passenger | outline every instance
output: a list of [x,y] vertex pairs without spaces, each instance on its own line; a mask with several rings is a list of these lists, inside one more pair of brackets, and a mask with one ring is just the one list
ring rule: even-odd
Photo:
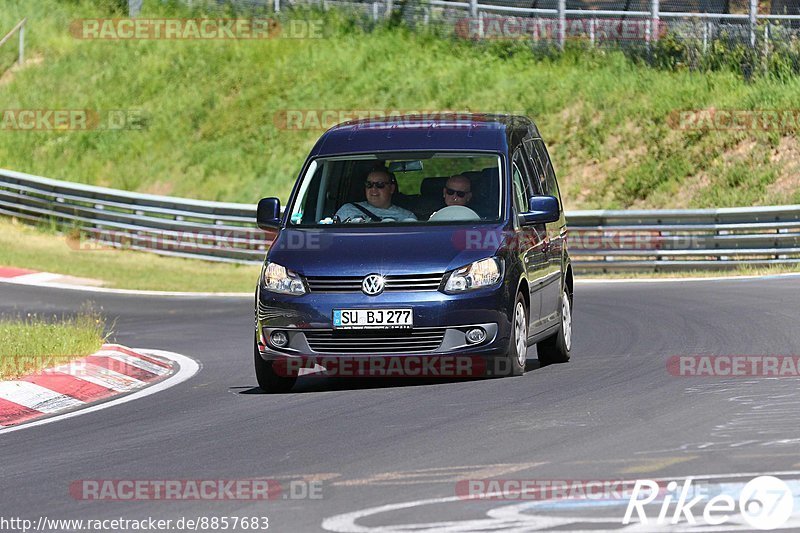
[[472,200],[471,184],[471,180],[467,177],[463,175],[454,175],[448,179],[443,190],[444,201],[446,206],[466,206]]
[[396,182],[392,174],[383,169],[370,171],[365,182],[366,201],[349,203],[345,204],[337,211],[336,216],[341,221],[352,221],[360,218],[366,221],[378,222],[383,221],[417,221],[416,216],[410,211],[392,204],[392,197],[396,189]]

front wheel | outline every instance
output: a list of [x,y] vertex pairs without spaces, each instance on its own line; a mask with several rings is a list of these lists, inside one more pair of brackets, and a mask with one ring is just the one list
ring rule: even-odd
[[508,350],[504,359],[504,365],[507,370],[501,373],[505,375],[520,376],[524,374],[525,369],[527,349],[528,317],[525,301],[521,293],[518,293],[515,300],[514,309],[512,317],[512,334],[509,344]]
[[561,294],[560,308],[561,322],[558,332],[551,336],[541,341],[537,344],[538,356],[540,362],[544,365],[567,362],[570,358],[572,330],[572,299],[565,286]]
[[296,377],[278,375],[273,365],[274,361],[266,361],[260,356],[257,341],[254,341],[254,359],[256,376],[259,387],[266,393],[282,393],[289,392],[296,382]]

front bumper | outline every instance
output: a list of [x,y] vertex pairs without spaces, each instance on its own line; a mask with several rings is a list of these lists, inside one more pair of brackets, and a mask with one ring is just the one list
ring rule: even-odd
[[[260,290],[257,304],[256,323],[259,351],[264,360],[309,356],[342,357],[397,357],[427,355],[437,356],[460,355],[494,357],[506,354],[511,331],[510,310],[512,306],[502,285],[495,288],[482,289],[458,295],[449,295],[436,291],[398,292],[369,296],[359,293],[310,293],[296,298]],[[334,309],[360,309],[412,308],[413,312],[413,329],[400,332],[393,330],[342,331],[333,329],[332,317]],[[472,327],[481,327],[486,333],[486,339],[477,345],[466,342],[465,332]],[[284,348],[272,347],[268,340],[271,333],[277,330],[284,331],[290,340]]]

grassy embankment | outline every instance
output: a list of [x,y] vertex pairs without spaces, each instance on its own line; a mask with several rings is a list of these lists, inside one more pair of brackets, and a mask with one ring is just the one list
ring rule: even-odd
[[[582,53],[574,50],[559,57],[538,57],[518,43],[473,43],[381,25],[366,32],[330,14],[325,20],[325,39],[279,39],[252,41],[106,41],[74,39],[67,28],[77,18],[121,15],[106,3],[8,0],[0,16],[0,28],[10,28],[21,16],[28,16],[28,63],[0,83],[0,109],[131,109],[147,117],[142,130],[35,132],[0,131],[0,166],[51,177],[139,191],[218,200],[253,202],[265,195],[286,197],[303,159],[322,130],[316,129],[286,130],[281,117],[289,110],[457,110],[521,112],[535,117],[552,151],[568,208],[622,208],[697,207],[800,203],[800,145],[794,132],[682,130],[670,120],[677,111],[695,109],[793,109],[800,90],[800,78],[758,78],[748,83],[735,71],[695,72],[686,69],[660,70],[637,64],[618,52]],[[108,278],[108,264],[91,271],[101,254],[75,254],[50,261],[35,253],[4,249],[0,262],[45,269],[49,263],[72,275]],[[206,282],[180,281],[192,262],[175,260],[176,276],[164,276],[165,259],[151,258],[159,265],[140,277],[139,261],[117,260],[117,264],[137,263],[136,282],[110,280],[113,286],[210,289]],[[231,267],[201,265],[195,269],[215,273],[207,276],[212,290],[251,289],[251,273],[227,281]],[[147,2],[142,16],[194,16],[198,13],[159,2]],[[88,259],[81,269],[71,265],[79,255]]]
[[73,359],[89,355],[97,351],[106,339],[104,320],[96,313],[84,312],[73,318],[57,319],[48,319],[31,315],[24,318],[6,318],[0,320],[0,381],[10,379],[62,364]]
[[[29,65],[0,87],[3,108],[128,109],[140,111],[148,118],[143,131],[43,132],[0,132],[0,160],[3,166],[51,177],[134,190],[217,200],[252,202],[265,195],[286,196],[305,155],[321,130],[287,131],[276,118],[288,110],[458,110],[523,112],[535,117],[553,152],[569,208],[684,207],[728,206],[800,202],[800,145],[794,132],[687,131],[676,128],[670,119],[676,111],[695,109],[794,109],[800,92],[800,78],[758,78],[748,83],[736,72],[665,71],[634,63],[618,52],[567,53],[559,58],[538,58],[524,46],[509,42],[473,43],[395,28],[377,27],[367,33],[331,15],[325,19],[325,39],[281,39],[238,41],[154,41],[78,40],[69,35],[69,25],[75,18],[114,15],[112,9],[83,2],[9,0],[0,16],[0,27],[10,27],[21,15],[29,16]],[[185,16],[193,14],[185,9],[150,1],[141,16]]]

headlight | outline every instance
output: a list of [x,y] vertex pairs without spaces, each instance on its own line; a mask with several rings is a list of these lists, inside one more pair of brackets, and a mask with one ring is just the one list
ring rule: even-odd
[[297,274],[276,263],[268,262],[265,267],[263,277],[266,290],[277,293],[293,295],[302,295],[306,293],[305,287],[301,277]]
[[501,280],[503,267],[502,260],[496,257],[492,257],[475,262],[452,272],[448,279],[444,289],[445,293],[454,293],[467,291],[496,284]]

